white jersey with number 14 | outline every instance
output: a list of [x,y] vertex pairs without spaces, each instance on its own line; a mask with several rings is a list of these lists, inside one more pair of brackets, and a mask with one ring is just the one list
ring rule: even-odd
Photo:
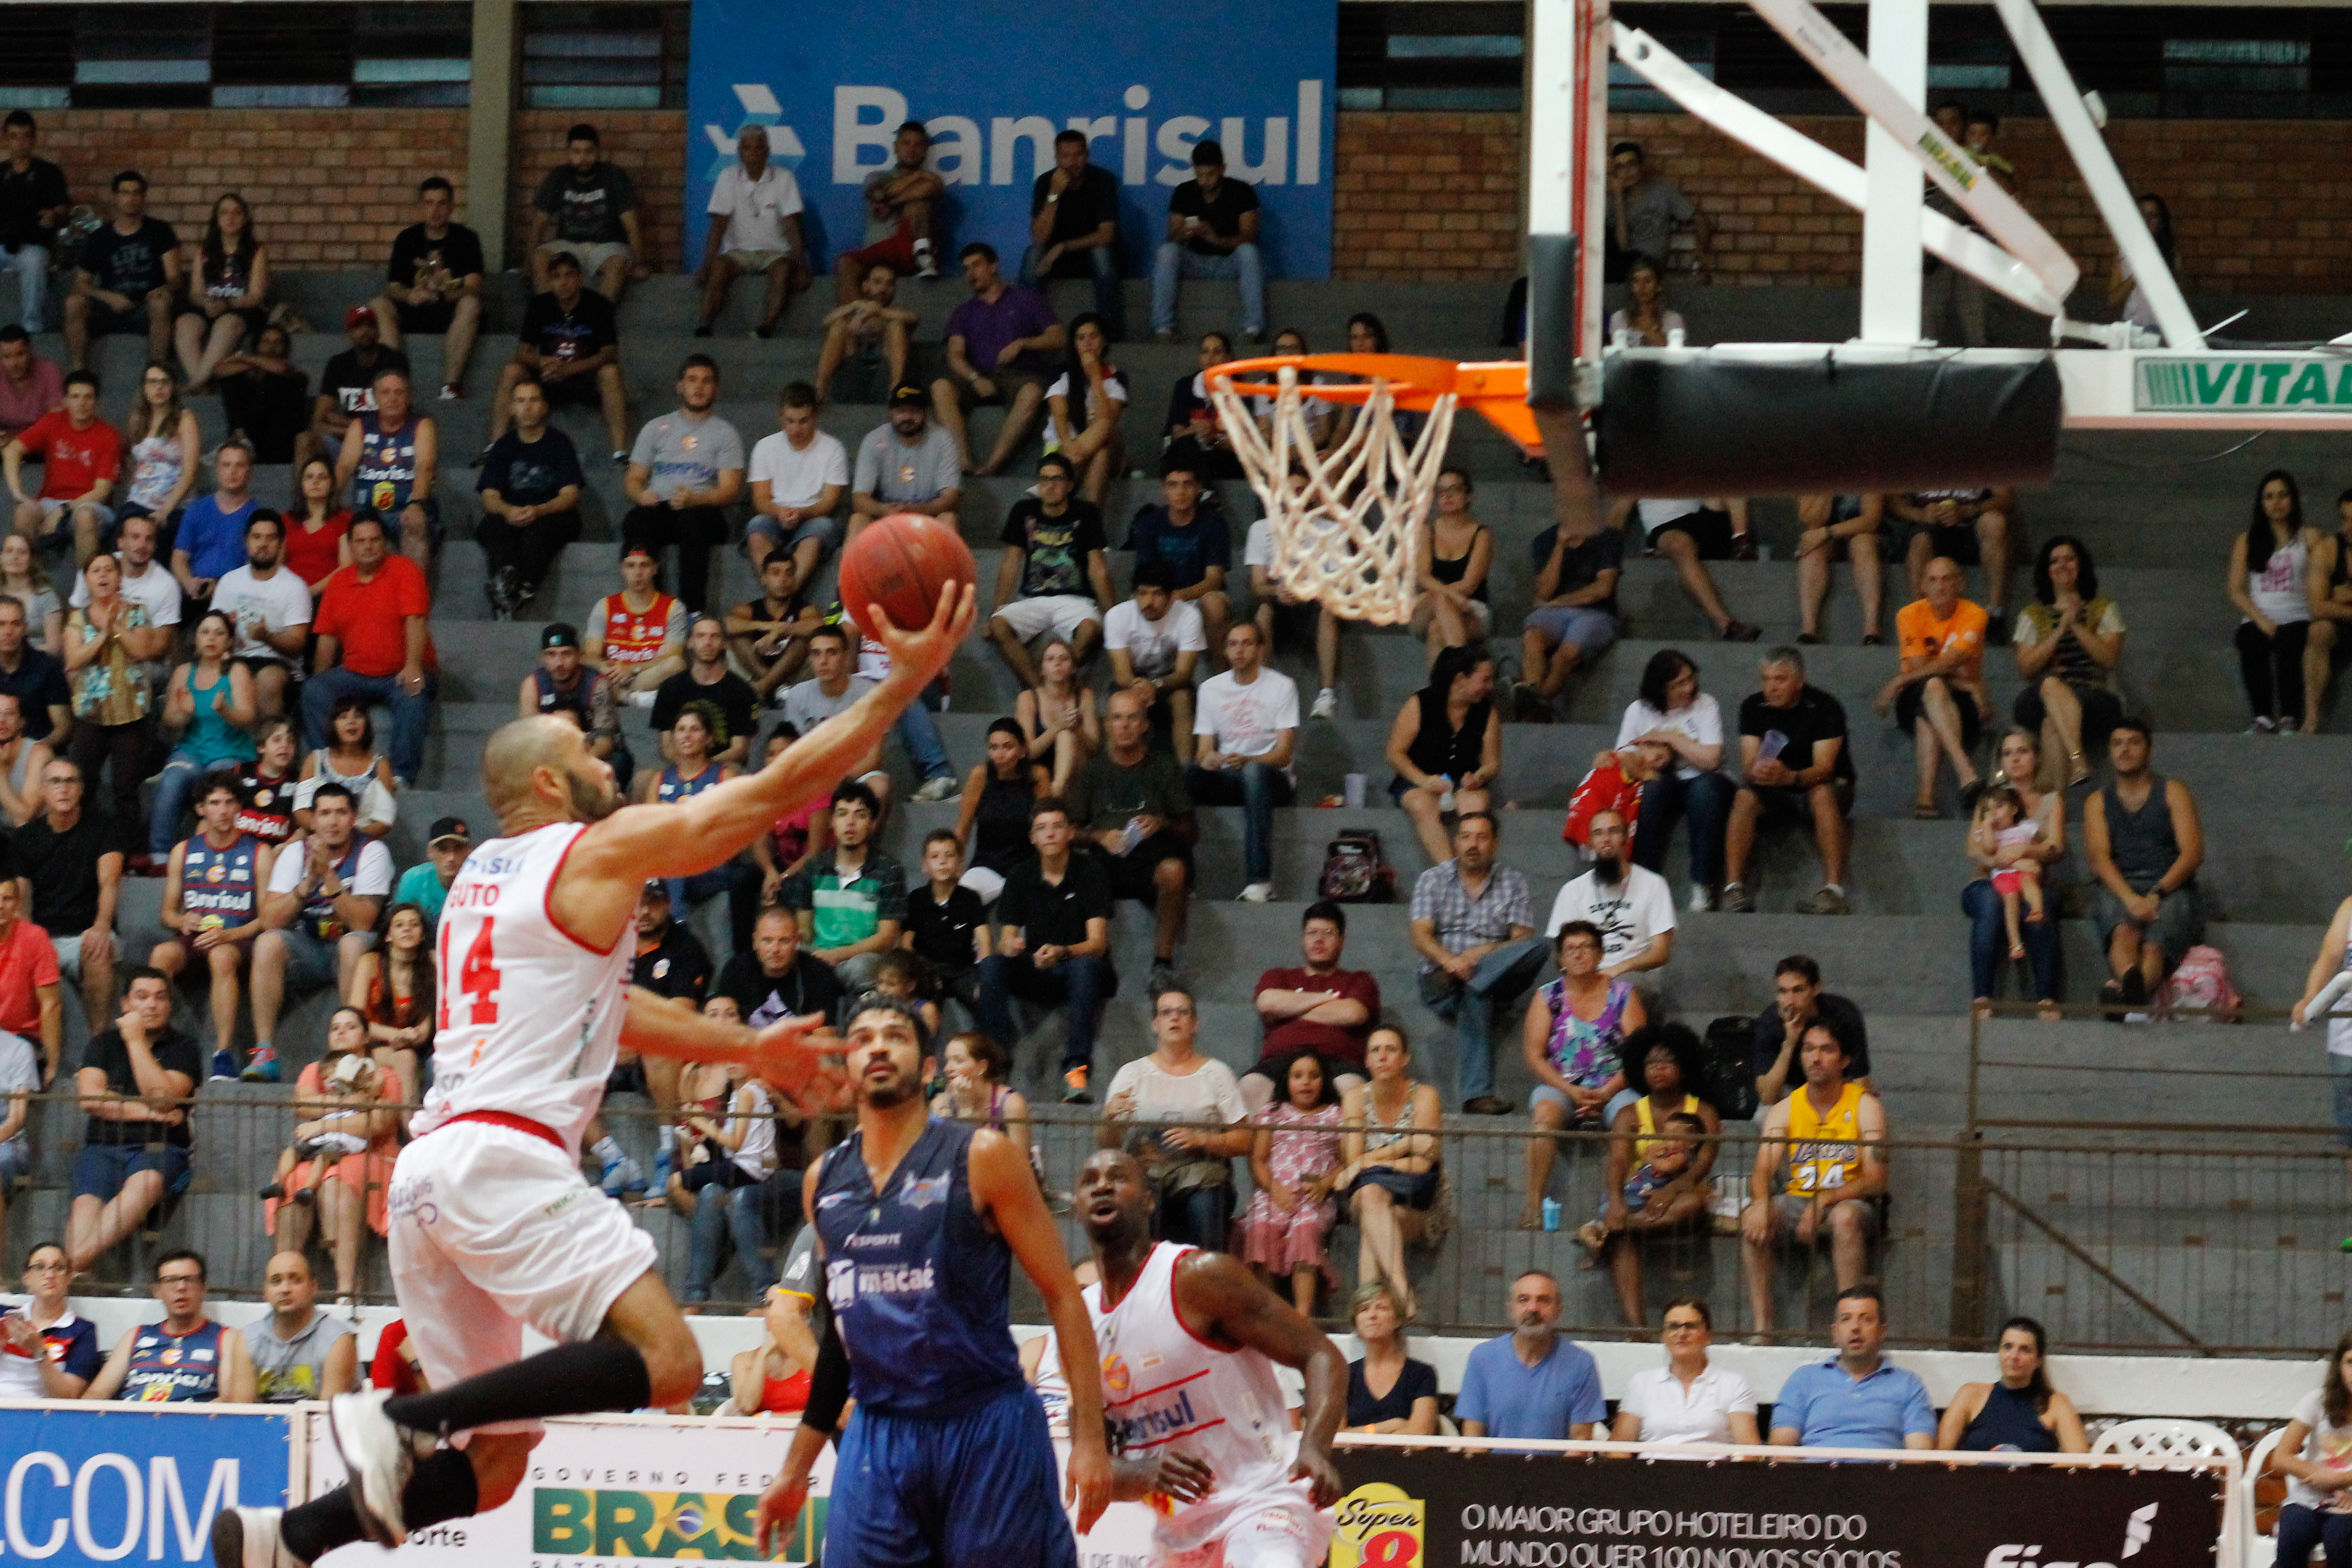
[[525,1119],[548,1128],[576,1153],[583,1130],[599,1107],[617,1052],[634,952],[630,942],[597,951],[561,929],[547,907],[555,879],[587,824],[560,823],[475,847],[448,890],[438,930],[438,995],[434,1082],[412,1127],[418,1135],[467,1113],[491,1111]]

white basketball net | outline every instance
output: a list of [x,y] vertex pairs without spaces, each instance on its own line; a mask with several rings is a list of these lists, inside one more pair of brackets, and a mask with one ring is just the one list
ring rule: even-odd
[[1318,452],[1307,408],[1312,397],[1301,386],[1296,366],[1280,367],[1270,429],[1261,433],[1248,396],[1234,390],[1231,378],[1211,374],[1211,398],[1271,526],[1275,552],[1269,574],[1297,597],[1315,600],[1341,617],[1382,625],[1406,624],[1412,614],[1421,528],[1429,512],[1457,404],[1451,390],[1435,398],[1417,439],[1409,447],[1398,429],[1393,395],[1388,381],[1376,379],[1349,433],[1328,453]]

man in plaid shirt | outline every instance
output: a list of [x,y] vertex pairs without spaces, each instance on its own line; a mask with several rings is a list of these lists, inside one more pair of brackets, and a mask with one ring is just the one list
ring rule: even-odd
[[1411,906],[1412,943],[1422,956],[1420,985],[1423,1004],[1455,1026],[1458,1089],[1465,1112],[1496,1116],[1510,1112],[1515,1105],[1495,1095],[1492,1043],[1494,1017],[1532,984],[1547,959],[1547,945],[1535,932],[1528,887],[1520,872],[1494,864],[1498,835],[1495,818],[1481,811],[1460,816],[1454,835],[1454,858],[1428,868],[1416,880]]

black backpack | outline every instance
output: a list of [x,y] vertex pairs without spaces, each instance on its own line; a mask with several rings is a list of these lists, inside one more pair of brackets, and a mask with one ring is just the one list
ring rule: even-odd
[[1702,1082],[1696,1089],[1726,1121],[1752,1120],[1759,1104],[1751,1057],[1755,1036],[1755,1022],[1748,1015],[1717,1016],[1706,1027],[1702,1044]]
[[1394,897],[1394,872],[1384,864],[1379,832],[1370,828],[1346,828],[1330,841],[1318,885],[1318,898],[1337,902],[1389,902]]

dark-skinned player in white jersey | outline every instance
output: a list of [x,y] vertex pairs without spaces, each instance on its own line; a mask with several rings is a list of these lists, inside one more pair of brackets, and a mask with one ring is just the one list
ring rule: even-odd
[[[1101,1279],[1084,1292],[1097,1340],[1103,1403],[1117,1448],[1115,1496],[1152,1502],[1159,1514],[1150,1562],[1163,1568],[1310,1568],[1323,1560],[1333,1530],[1328,1511],[1343,1491],[1329,1450],[1345,1412],[1349,1368],[1332,1341],[1229,1255],[1151,1239],[1155,1189],[1135,1155],[1111,1148],[1093,1153],[1081,1171],[1074,1195]],[[1298,1370],[1306,1381],[1302,1429],[1293,1434],[1276,1364]],[[1066,1352],[1062,1360],[1074,1394],[1082,1381],[1083,1362]]]
[[[580,1138],[622,1044],[643,1055],[743,1063],[789,1091],[816,1077],[816,1047],[803,1038],[805,1021],[781,1020],[758,1033],[688,1012],[628,984],[637,899],[647,880],[696,874],[733,856],[846,773],[947,663],[974,621],[973,593],[948,588],[929,626],[902,630],[868,607],[890,654],[891,674],[848,709],[814,729],[767,766],[672,805],[625,806],[576,724],[543,716],[505,724],[484,746],[481,774],[500,836],[476,847],[451,885],[441,921],[436,1080],[394,1172],[390,1250],[395,1292],[431,1392],[397,1397],[375,1389],[331,1401],[330,1424],[351,1482],[292,1510],[238,1508],[218,1516],[212,1542],[216,1568],[289,1568],[363,1538],[396,1547],[417,1529],[498,1508],[517,1489],[544,1417],[670,1405],[691,1397],[704,1373],[698,1343],[659,1276],[651,1238],[579,1173]],[[557,1344],[522,1359],[520,1338],[526,1324]]]
[[812,1466],[853,1393],[856,1414],[841,1436],[823,1554],[828,1568],[1077,1568],[1075,1541],[1059,1502],[1065,1490],[1077,1501],[1079,1531],[1089,1529],[1110,1500],[1111,1476],[1099,1389],[1072,1382],[1067,1487],[1056,1488],[1054,1452],[1042,1404],[1024,1377],[1009,1325],[1009,1266],[1016,1259],[1038,1289],[1066,1355],[1080,1366],[1095,1359],[1087,1313],[1024,1147],[1003,1133],[954,1119],[932,1120],[923,1090],[935,1065],[923,1049],[924,1025],[910,1002],[871,993],[855,1005],[848,1023],[846,1072],[856,1104],[858,1129],[808,1169],[803,1190],[831,1313],[804,1412],[785,1463],[758,1507],[759,1549],[770,1553],[804,1507]]

